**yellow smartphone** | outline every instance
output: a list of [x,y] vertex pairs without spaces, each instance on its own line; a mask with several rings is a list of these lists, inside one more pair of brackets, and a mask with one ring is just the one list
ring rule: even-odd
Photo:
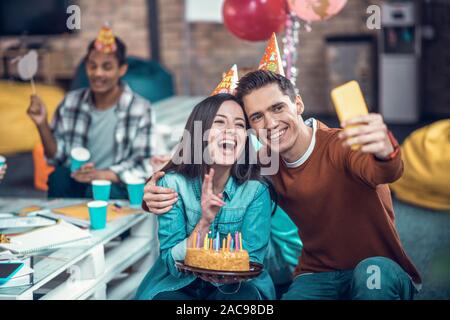
[[[347,83],[336,88],[332,90],[331,94],[332,100],[340,122],[346,121],[355,117],[369,114],[368,113],[368,109],[362,91],[357,81],[351,81]],[[352,150],[356,150],[360,148],[360,145],[352,145]],[[349,126],[343,129],[352,127],[356,127],[354,126]]]

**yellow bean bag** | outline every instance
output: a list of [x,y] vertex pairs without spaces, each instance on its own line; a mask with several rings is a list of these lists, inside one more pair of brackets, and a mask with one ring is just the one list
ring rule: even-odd
[[404,173],[401,179],[390,186],[400,200],[416,205],[437,210],[450,210],[450,119],[439,121],[415,131],[406,139],[402,146],[402,152],[404,164]]
[[[0,81],[0,154],[6,155],[21,152],[32,151],[36,144],[40,142],[38,133],[34,124],[28,116],[26,112],[30,101],[31,87],[29,83],[21,83],[10,81]],[[37,84],[36,87],[37,94],[42,98],[46,105],[50,119],[59,103],[61,102],[64,96],[64,92],[60,87]]]

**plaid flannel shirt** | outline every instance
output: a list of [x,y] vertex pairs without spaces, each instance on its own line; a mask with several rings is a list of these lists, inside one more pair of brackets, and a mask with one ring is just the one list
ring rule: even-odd
[[[119,99],[116,111],[118,120],[115,130],[115,150],[111,155],[114,159],[114,163],[109,169],[116,173],[123,182],[129,177],[146,178],[152,174],[152,168],[149,160],[152,154],[153,144],[151,130],[153,122],[153,115],[150,108],[150,104],[147,100],[133,92],[126,83],[122,83],[123,87],[123,93]],[[92,101],[90,89],[79,89],[68,93],[55,112],[51,125],[52,131],[57,143],[57,151],[54,157],[46,161],[51,165],[68,165],[70,160],[70,151],[75,147],[86,147],[91,119],[91,107]]]

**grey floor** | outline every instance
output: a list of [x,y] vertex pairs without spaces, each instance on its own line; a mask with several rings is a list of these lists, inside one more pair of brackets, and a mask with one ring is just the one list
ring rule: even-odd
[[450,299],[450,212],[438,212],[416,207],[394,200],[394,205],[396,220],[396,225],[402,242],[407,253],[418,269],[423,279],[423,291],[415,298],[420,299]]
[[[396,224],[403,244],[407,253],[412,259],[422,275],[424,282],[422,292],[415,297],[419,299],[450,299],[450,212],[436,212],[403,203],[394,199],[394,203],[396,218]],[[46,194],[33,188],[33,163],[31,154],[24,153],[7,157],[9,169],[4,181],[0,185],[0,197],[9,196],[45,198]],[[404,140],[406,136],[420,125],[412,126],[392,126],[392,130],[400,142]],[[331,126],[336,126],[336,121],[332,119],[324,119],[325,123]]]

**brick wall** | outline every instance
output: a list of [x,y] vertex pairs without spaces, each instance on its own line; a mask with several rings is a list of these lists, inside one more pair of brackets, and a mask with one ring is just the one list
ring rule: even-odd
[[[208,94],[220,79],[222,72],[235,63],[241,68],[253,68],[257,66],[265,48],[265,42],[249,42],[241,40],[232,35],[222,24],[193,23],[188,26],[183,20],[184,6],[184,0],[159,0],[161,46],[162,62],[175,73],[177,92],[183,94]],[[299,77],[297,82],[306,105],[310,111],[321,113],[327,112],[328,94],[326,89],[327,77],[325,58],[325,37],[331,34],[368,33],[365,22],[367,17],[366,8],[371,4],[378,4],[380,0],[349,0],[344,10],[337,16],[328,21],[313,24],[312,32],[308,33],[304,30],[301,32],[298,63],[299,71]],[[281,33],[278,39],[281,47]]]
[[450,117],[450,49],[450,0],[433,0],[428,9],[424,8],[424,23],[431,25],[435,31],[435,38],[423,42],[422,73],[421,85],[423,86],[422,99],[422,103],[424,110],[423,115],[431,117]]
[[[232,35],[222,24],[204,23],[195,23],[188,25],[184,22],[184,0],[158,0],[161,61],[174,76],[177,94],[207,95],[219,81],[222,73],[234,63],[238,64],[239,68],[256,68],[265,46],[264,42],[249,42],[241,40]],[[147,0],[78,0],[82,13],[82,30],[74,35],[47,37],[48,42],[54,47],[65,52],[64,63],[68,69],[74,69],[84,54],[87,45],[96,35],[101,24],[107,20],[111,22],[115,33],[124,39],[131,55],[150,58],[147,7]],[[309,112],[326,113],[328,108],[327,70],[325,58],[325,37],[334,34],[351,34],[370,33],[365,24],[367,18],[366,9],[370,4],[379,4],[382,0],[348,0],[348,4],[340,14],[328,21],[312,24],[312,32],[301,31],[298,64],[299,72],[298,85]],[[425,45],[424,55],[425,93],[434,97],[427,105],[431,113],[448,114],[448,97],[442,93],[447,83],[447,73],[442,72],[439,77],[433,76],[443,69],[438,65],[448,60],[444,54],[448,41],[437,41]],[[4,39],[0,40],[0,50],[14,42],[18,38]],[[444,23],[446,19],[442,17],[442,23],[434,25],[438,29],[443,27],[444,35],[448,33],[448,24]],[[446,4],[447,9],[450,0],[433,0],[440,4]],[[281,33],[278,40],[281,47]],[[448,12],[444,10],[447,18]]]
[[[235,63],[241,68],[256,68],[264,50],[266,42],[249,42],[241,40],[230,33],[222,24],[204,23],[195,23],[188,25],[184,22],[184,0],[158,0],[161,62],[174,75],[177,94],[207,95],[220,80],[222,73]],[[100,27],[104,21],[109,21],[112,25],[114,32],[126,42],[129,54],[150,59],[147,7],[147,0],[78,0],[82,15],[82,25],[80,31],[73,35],[46,37],[47,42],[54,48],[65,52],[64,66],[70,70],[74,69],[84,55],[89,41],[95,38]],[[328,103],[327,76],[325,58],[325,38],[328,34],[369,32],[365,29],[366,9],[369,4],[378,3],[380,0],[349,0],[347,6],[339,15],[328,21],[314,24],[311,33],[301,32],[298,64],[299,70],[298,86],[309,111],[316,112],[326,112]],[[0,49],[7,46],[18,38],[2,39]],[[281,47],[281,33],[278,40]]]
[[[69,2],[79,4],[81,11],[81,30],[73,34],[67,35],[45,37],[46,42],[55,50],[64,52],[64,61],[58,63],[64,63],[65,67],[70,70],[74,70],[85,53],[89,42],[97,36],[98,31],[104,22],[107,21],[112,25],[114,33],[123,39],[127,45],[129,54],[146,58],[150,58],[149,42],[149,38],[146,0],[78,0]],[[17,42],[17,37],[2,38],[0,42],[0,50],[1,50]]]

